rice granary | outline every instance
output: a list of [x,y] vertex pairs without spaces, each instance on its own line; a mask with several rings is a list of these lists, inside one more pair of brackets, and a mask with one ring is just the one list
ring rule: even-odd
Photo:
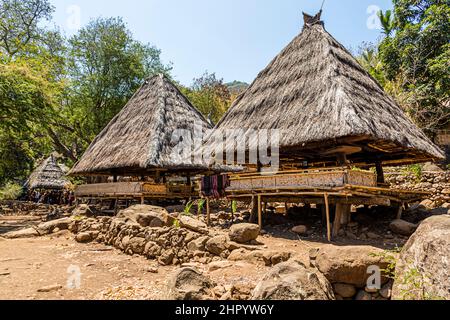
[[205,166],[194,164],[188,156],[181,152],[175,153],[177,144],[183,141],[183,135],[175,136],[174,132],[179,130],[188,134],[189,138],[196,125],[200,126],[203,130],[212,129],[211,125],[203,116],[165,75],[160,74],[147,79],[118,115],[114,118],[94,140],[81,159],[69,173],[74,176],[84,176],[93,181],[102,183],[87,184],[79,186],[75,193],[78,199],[127,200],[139,200],[142,204],[147,200],[173,200],[186,199],[198,197],[195,185],[190,178],[210,170]]
[[24,184],[24,188],[27,192],[27,197],[28,199],[36,202],[61,203],[63,199],[62,198],[63,193],[71,188],[71,182],[67,179],[64,171],[57,161],[54,155],[52,155],[41,162],[41,164],[33,171],[28,179]]
[[[253,200],[255,216],[257,207],[260,226],[264,204],[277,202],[311,204],[321,206],[328,225],[328,238],[331,239],[331,219],[334,212],[333,235],[337,234],[341,226],[349,221],[351,205],[374,205],[399,206],[399,217],[407,203],[422,199],[426,193],[404,191],[390,188],[384,181],[383,166],[394,166],[440,160],[445,155],[406,115],[396,102],[385,93],[382,88],[344,47],[325,30],[320,11],[315,17],[304,14],[305,23],[302,31],[257,77],[247,90],[240,95],[216,127],[214,136],[223,135],[228,130],[240,130],[245,132],[244,139],[235,144],[234,154],[238,154],[237,145],[245,145],[246,173],[234,175],[227,191],[227,198]],[[250,139],[252,131],[279,130],[279,162],[280,172],[260,174],[265,166],[259,161],[249,165],[250,151],[258,151],[258,139]],[[209,146],[215,143],[212,135],[205,145]],[[376,172],[365,170],[376,167]]]

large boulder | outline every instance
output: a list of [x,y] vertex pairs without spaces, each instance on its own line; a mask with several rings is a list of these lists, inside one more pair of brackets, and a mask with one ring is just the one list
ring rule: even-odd
[[390,228],[392,232],[405,236],[410,236],[416,231],[417,227],[417,225],[400,219],[396,219],[398,220],[394,220],[390,225]]
[[16,239],[31,238],[40,236],[39,232],[34,228],[27,228],[21,230],[9,232],[1,236],[4,238],[7,239]]
[[393,288],[392,297],[394,300],[429,299],[443,299],[450,300],[450,216],[445,215],[443,216],[434,216],[422,222],[418,229],[409,240],[403,249],[398,260],[396,270],[396,278]]
[[192,231],[204,234],[208,234],[208,228],[206,224],[198,219],[192,218],[186,215],[182,215],[179,219],[179,223],[182,228],[185,228]]
[[172,219],[167,210],[161,207],[146,205],[135,205],[119,212],[118,217],[126,220],[127,222],[136,223],[143,227],[148,227],[155,228],[167,226],[172,226],[174,219]]
[[206,250],[211,253],[215,255],[220,256],[226,249],[227,251],[227,244],[228,240],[226,236],[224,235],[218,235],[208,240],[205,245]]
[[86,204],[80,204],[72,211],[72,215],[75,216],[83,216],[90,217],[94,216],[97,212],[98,211],[94,208],[96,207],[92,207]]
[[[322,248],[319,252],[315,261],[315,265],[325,276],[333,284],[337,283],[350,284],[359,288],[365,287],[371,274],[368,273],[369,267],[374,266],[378,266],[382,270],[387,268],[388,264],[384,258],[384,251],[375,247],[365,246],[350,246],[340,247],[329,245]],[[382,277],[382,282],[385,283],[388,279]]]
[[236,224],[231,227],[230,230],[229,234],[230,240],[239,243],[247,243],[253,240],[257,239],[260,233],[260,229],[258,225],[254,224],[243,223],[239,224]]
[[197,270],[198,269],[188,267],[177,270],[170,278],[168,282],[168,294],[167,298],[170,300],[205,300],[211,297],[211,291],[215,286],[211,279],[207,277]]
[[302,264],[294,260],[279,264],[270,270],[257,285],[253,292],[252,299],[255,300],[335,300],[335,298],[331,285],[323,275],[315,269],[311,269],[306,267]]
[[47,222],[40,224],[37,226],[37,230],[40,234],[41,235],[46,235],[51,233],[56,229],[62,230],[66,230],[70,227],[68,226],[74,221],[70,218],[64,218],[60,219]]

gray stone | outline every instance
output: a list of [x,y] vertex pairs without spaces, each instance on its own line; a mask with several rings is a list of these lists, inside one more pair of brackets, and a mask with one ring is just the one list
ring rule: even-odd
[[37,228],[38,232],[42,235],[46,235],[52,233],[54,229],[58,228],[60,230],[66,230],[70,227],[68,226],[74,221],[70,218],[64,218],[56,220],[55,220],[43,223],[38,225]]
[[293,227],[291,230],[292,232],[297,234],[300,235],[306,235],[308,231],[308,228],[306,226],[302,225],[300,225]]
[[344,298],[351,298],[355,296],[356,292],[357,292],[355,287],[353,285],[338,283],[337,283],[333,285],[334,291],[337,294]]
[[257,285],[253,292],[252,300],[335,300],[335,298],[331,285],[323,275],[315,269],[309,269],[302,264],[291,259],[290,261],[279,264],[270,270]]
[[92,241],[92,237],[90,233],[88,232],[83,232],[76,235],[75,240],[80,243],[88,243]]
[[25,229],[21,229],[23,230],[9,232],[1,236],[4,237],[6,239],[14,239],[31,238],[40,236],[40,235],[36,229],[32,228],[29,228]]
[[393,300],[414,300],[439,299],[450,300],[450,283],[449,279],[450,271],[450,216],[444,215],[431,217],[422,222],[417,230],[404,247],[397,262],[396,271],[396,279],[393,286],[392,297]]
[[360,290],[357,294],[355,300],[364,301],[368,301],[372,300],[372,295],[364,290]]
[[180,226],[187,229],[200,233],[204,234],[208,234],[208,228],[206,224],[199,220],[190,217],[185,215],[182,215],[179,219]]
[[193,252],[198,251],[204,251],[206,250],[205,247],[206,244],[210,238],[206,236],[203,236],[193,241],[189,242],[187,246],[189,251]]
[[204,300],[210,298],[211,291],[215,286],[215,285],[210,278],[205,276],[201,272],[194,268],[187,267],[177,270],[170,278],[168,282],[168,300]]
[[390,230],[395,233],[406,236],[410,236],[414,233],[417,228],[417,225],[408,222],[400,219],[397,219],[390,224]]
[[247,243],[257,239],[259,235],[260,231],[260,230],[259,226],[255,224],[242,223],[240,224],[236,224],[231,227],[230,230],[229,234],[230,240],[239,243]]
[[[316,264],[319,269],[331,283],[341,283],[350,284],[360,288],[365,287],[368,279],[370,276],[367,271],[370,266],[377,266],[382,270],[387,268],[388,264],[383,258],[385,253],[383,250],[369,246],[350,246],[340,247],[331,245],[327,245],[320,250],[316,260]],[[382,281],[386,282],[388,280],[383,277]]]
[[117,217],[123,219],[127,222],[136,223],[143,227],[157,228],[162,227],[169,226],[169,227],[173,225],[174,220],[169,214],[166,209],[160,207],[147,205],[135,205],[124,210],[120,211]]
[[223,235],[219,235],[212,238],[207,241],[205,247],[207,251],[215,255],[220,256],[226,249],[227,251],[227,241],[228,241],[227,237]]

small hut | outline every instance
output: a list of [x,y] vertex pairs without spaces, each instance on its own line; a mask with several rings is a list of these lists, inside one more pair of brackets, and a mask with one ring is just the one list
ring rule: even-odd
[[[193,132],[199,128],[204,131],[212,128],[206,119],[188,100],[166,76],[161,74],[147,79],[121,111],[94,140],[80,160],[71,171],[69,175],[78,176],[96,177],[104,182],[79,186],[75,192],[76,198],[85,198],[125,200],[134,200],[139,199],[143,204],[146,200],[171,199],[186,199],[199,196],[190,178],[210,170],[207,166],[194,164],[187,154],[174,152],[176,145],[186,139],[191,139]],[[177,131],[186,135],[173,135]],[[180,183],[180,176],[184,182]]]
[[30,200],[46,202],[46,203],[57,204],[61,203],[61,197],[65,189],[69,188],[71,184],[66,177],[64,172],[53,155],[50,156],[50,157],[41,162],[39,166],[33,171],[24,186],[28,193]]
[[[327,213],[329,222],[329,205],[336,206],[335,234],[339,229],[341,223],[349,220],[350,204],[385,205],[395,204],[400,210],[408,202],[420,199],[424,194],[389,189],[384,183],[383,166],[393,166],[417,163],[442,159],[444,155],[406,115],[396,102],[385,93],[382,88],[345,48],[325,30],[320,13],[315,16],[304,14],[304,26],[302,31],[257,77],[247,90],[240,95],[216,127],[216,131],[223,132],[234,129],[244,129],[247,139],[251,131],[279,129],[279,143],[280,171],[268,176],[259,174],[261,164],[247,165],[249,173],[234,176],[227,192],[230,198],[259,200],[254,204],[259,210],[259,220],[261,225],[261,202],[291,202],[321,205]],[[258,149],[258,139],[250,139],[239,142],[246,145],[246,152]],[[376,167],[377,173],[361,170]],[[212,138],[206,145],[213,143]]]

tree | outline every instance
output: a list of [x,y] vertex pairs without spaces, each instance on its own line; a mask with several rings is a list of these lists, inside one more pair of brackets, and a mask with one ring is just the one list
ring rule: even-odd
[[45,73],[41,73],[42,69],[37,72],[24,62],[10,61],[0,66],[0,181],[0,185],[12,179],[18,180],[24,179],[31,168],[34,159],[39,158],[51,151],[50,142],[48,138],[47,131],[55,116],[54,106],[60,89],[57,84],[47,81]]
[[39,27],[39,23],[43,20],[50,20],[54,9],[50,4],[48,0],[0,0],[0,44],[1,48],[8,56],[12,57],[24,50],[24,48],[34,42],[39,42],[45,32]]
[[68,73],[70,84],[61,112],[67,120],[61,124],[53,136],[58,139],[60,145],[66,145],[66,149],[72,149],[74,154],[72,158],[77,158],[92,140],[123,107],[142,83],[145,78],[156,73],[170,73],[171,65],[164,65],[160,58],[160,51],[155,47],[135,41],[123,21],[119,18],[112,18],[106,19],[100,18],[92,21],[76,35],[69,40]]
[[182,88],[182,92],[186,95],[196,108],[206,117],[215,123],[219,121],[222,116],[223,116],[230,106],[233,98],[227,86],[223,83],[223,79],[218,79],[214,73],[210,74],[206,72],[199,78],[194,79],[192,86],[189,88]]
[[405,108],[416,122],[432,136],[436,131],[450,122],[450,109],[448,105],[450,97],[450,7],[446,0],[394,0],[394,18],[387,18],[390,14],[381,14],[383,27],[386,19],[393,22],[388,24],[385,31],[386,36],[382,41],[379,47],[379,56],[386,79],[402,90],[397,95],[398,100]]

